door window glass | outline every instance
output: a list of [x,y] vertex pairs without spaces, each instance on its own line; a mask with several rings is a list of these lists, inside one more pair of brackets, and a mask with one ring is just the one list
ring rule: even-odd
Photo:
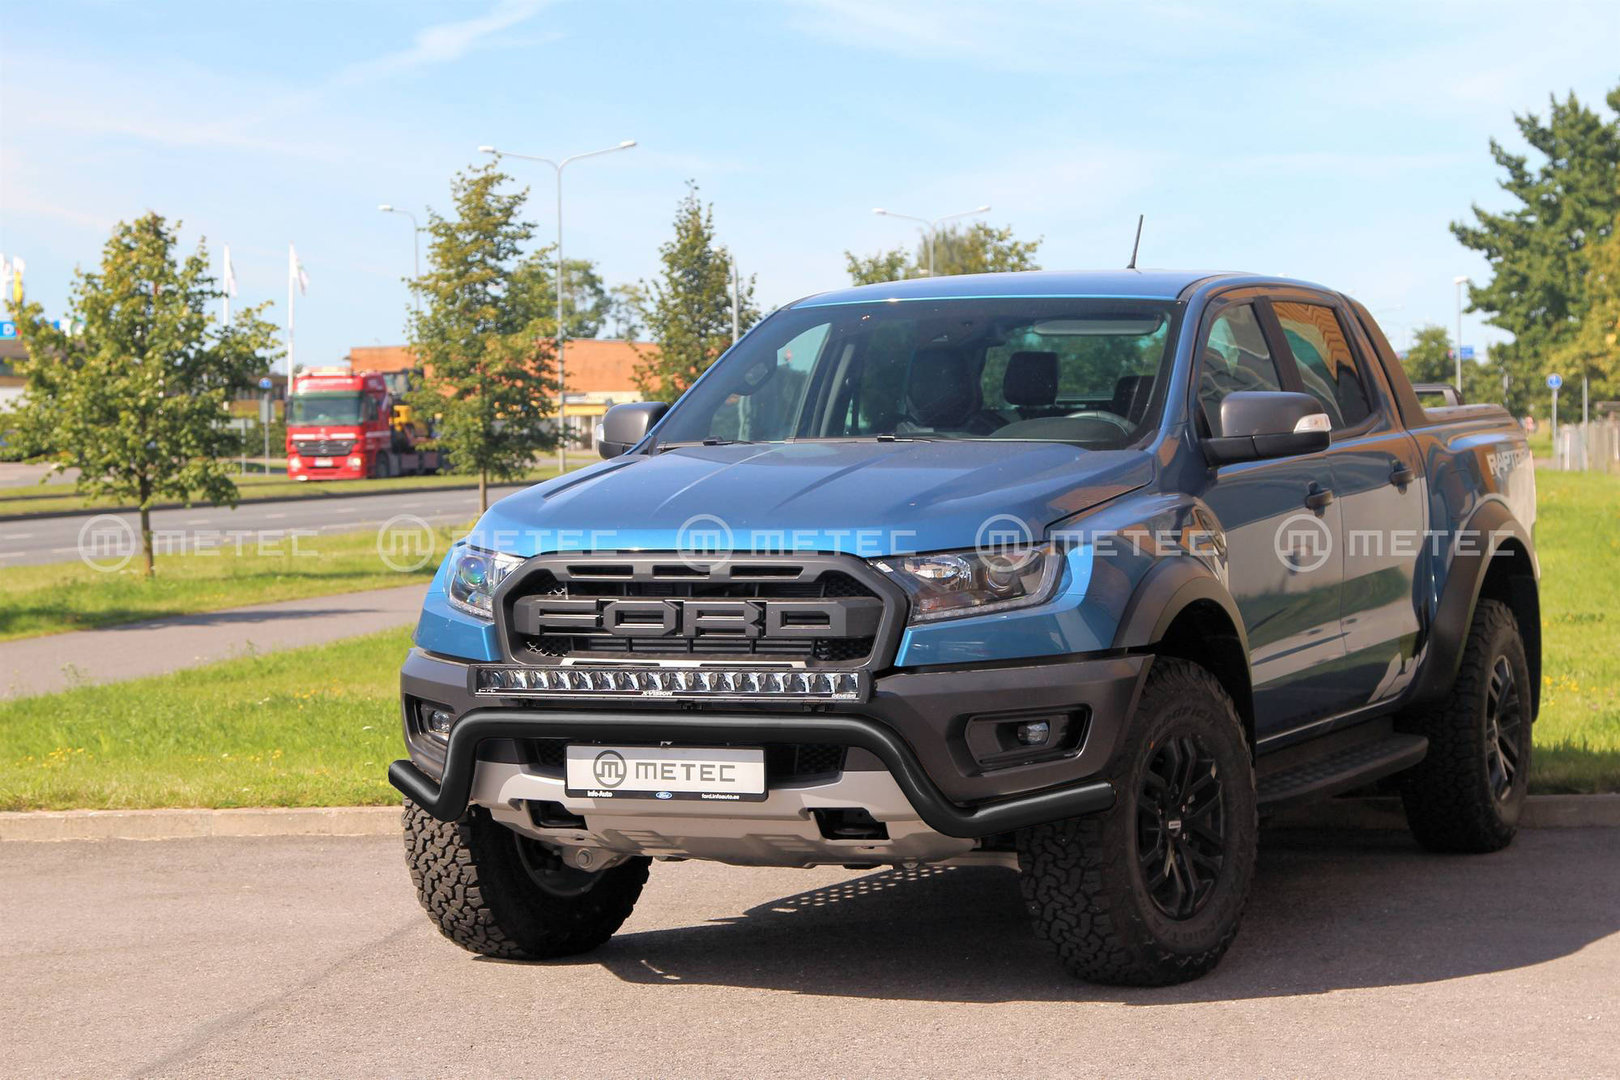
[[1228,394],[1239,391],[1276,391],[1282,389],[1280,377],[1252,304],[1238,304],[1223,310],[1212,323],[1202,354],[1199,389],[1199,400],[1212,436],[1221,436],[1220,404]]
[[1356,427],[1372,413],[1369,395],[1357,369],[1354,356],[1334,310],[1324,305],[1289,302],[1274,302],[1273,307],[1295,360],[1305,390],[1320,401],[1331,420],[1334,430]]

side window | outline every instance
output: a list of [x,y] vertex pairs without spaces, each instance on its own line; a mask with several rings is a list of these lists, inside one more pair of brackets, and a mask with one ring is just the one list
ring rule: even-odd
[[733,394],[717,409],[711,422],[710,434],[718,437],[747,440],[760,438],[764,432],[785,430],[797,417],[810,377],[832,325],[824,323],[809,328],[777,351],[776,365],[767,381],[751,394]]
[[1283,389],[1278,369],[1271,355],[1252,304],[1238,304],[1225,309],[1215,318],[1202,351],[1199,388],[1199,400],[1211,434],[1221,436],[1220,411],[1221,402],[1228,394],[1238,391],[1274,391]]
[[1304,389],[1319,400],[1330,417],[1334,430],[1356,427],[1373,413],[1370,397],[1357,369],[1354,357],[1334,309],[1323,305],[1292,302],[1273,302],[1273,307],[1295,360]]

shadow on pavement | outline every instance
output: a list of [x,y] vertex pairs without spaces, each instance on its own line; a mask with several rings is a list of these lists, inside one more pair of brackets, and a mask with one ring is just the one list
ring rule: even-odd
[[[674,987],[696,984],[773,989],[820,995],[978,1002],[1096,1000],[1149,1005],[1322,993],[1330,990],[1432,982],[1532,965],[1565,956],[1620,929],[1620,846],[1594,845],[1590,833],[1539,830],[1522,834],[1511,849],[1491,856],[1451,857],[1424,854],[1404,833],[1270,832],[1263,837],[1260,872],[1239,940],[1214,974],[1192,984],[1149,991],[1092,986],[1068,979],[1032,935],[1024,920],[1015,874],[1007,870],[938,868],[873,873],[777,900],[702,925],[622,935],[578,963],[599,963],[625,981]],[[648,889],[660,887],[656,865]],[[1609,852],[1594,865],[1593,850]]]

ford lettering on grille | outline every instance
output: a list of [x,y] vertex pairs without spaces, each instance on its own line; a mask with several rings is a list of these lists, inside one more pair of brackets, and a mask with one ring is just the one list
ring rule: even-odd
[[710,635],[746,639],[786,639],[865,638],[875,633],[884,608],[881,599],[854,596],[831,601],[785,600],[618,599],[600,598],[575,600],[533,595],[518,600],[513,607],[513,623],[518,632],[533,635],[552,633],[603,633],[622,638],[697,638]]

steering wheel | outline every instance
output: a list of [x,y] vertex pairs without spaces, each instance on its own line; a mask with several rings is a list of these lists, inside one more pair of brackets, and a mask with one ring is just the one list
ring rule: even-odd
[[1102,421],[1109,423],[1119,428],[1122,433],[1129,433],[1134,427],[1127,419],[1107,410],[1081,410],[1065,415],[1069,418],[1088,419]]

